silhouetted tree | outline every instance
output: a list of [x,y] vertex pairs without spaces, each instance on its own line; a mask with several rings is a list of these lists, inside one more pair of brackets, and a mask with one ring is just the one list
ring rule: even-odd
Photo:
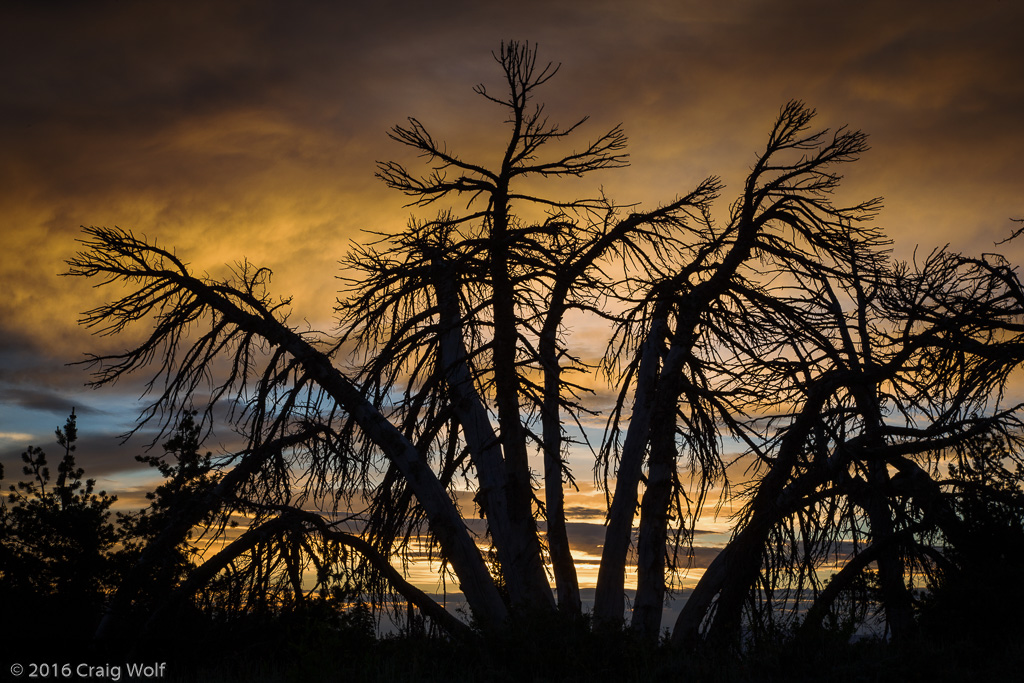
[[[200,520],[190,519],[183,525],[178,520],[213,485],[211,453],[201,453],[201,428],[194,422],[196,411],[185,411],[171,438],[163,444],[161,455],[136,455],[136,460],[156,468],[164,479],[163,483],[147,494],[150,505],[142,510],[118,515],[121,544],[119,559],[126,568],[141,563],[149,567],[146,571],[138,573],[146,579],[142,587],[149,598],[139,599],[151,609],[171,591],[192,569],[198,550],[192,543],[194,528],[214,523],[212,510]],[[175,537],[176,543],[169,543],[170,535],[165,531],[185,526],[184,536]]]
[[[948,504],[962,521],[965,532],[957,535],[938,533],[930,545],[943,551],[930,576],[930,593],[920,602],[919,611],[925,637],[944,644],[952,640],[969,643],[975,651],[1001,651],[1018,643],[1024,631],[1019,615],[1024,607],[1024,590],[1019,579],[1024,560],[1024,466],[1010,454],[1011,449],[1003,437],[989,436],[976,439],[948,464],[948,476],[936,481],[948,498]],[[948,624],[956,624],[956,630],[949,629]]]
[[[1020,320],[1024,310],[1012,292],[1014,280],[991,268],[998,256],[985,263],[940,250],[920,264],[874,263],[874,276],[865,277],[865,264],[856,260],[852,278],[823,277],[812,288],[802,284],[807,303],[821,301],[821,316],[813,318],[813,335],[792,335],[798,346],[789,360],[760,352],[744,361],[748,381],[755,376],[791,376],[794,393],[786,397],[795,410],[767,419],[760,438],[748,439],[762,471],[748,491],[734,537],[706,571],[681,612],[672,636],[680,642],[704,636],[737,637],[741,610],[747,605],[755,625],[773,617],[781,604],[802,610],[805,591],[814,595],[803,625],[818,624],[844,590],[863,584],[863,573],[877,568],[880,605],[894,640],[904,639],[913,625],[912,576],[927,572],[953,548],[934,544],[937,529],[954,545],[967,539],[971,528],[935,477],[944,460],[963,457],[983,438],[999,434],[1009,446],[1008,457],[1020,459],[1020,405],[1003,403],[1003,389],[1021,360]],[[823,586],[819,574],[837,563],[843,568]]]
[[[212,553],[175,588],[168,605],[225,576],[231,600],[304,600],[306,573],[316,573],[316,590],[337,584],[382,603],[395,592],[452,633],[466,636],[469,629],[403,578],[390,564],[426,550],[454,575],[480,628],[493,631],[516,615],[558,611],[580,615],[580,593],[565,526],[564,487],[575,482],[564,457],[585,414],[588,383],[572,376],[594,370],[572,352],[565,318],[572,310],[606,319],[613,331],[603,366],[618,394],[596,462],[608,490],[609,512],[594,613],[599,624],[621,625],[624,614],[624,578],[638,509],[638,590],[631,626],[648,639],[658,635],[666,594],[675,584],[711,490],[742,506],[735,535],[702,577],[675,625],[675,641],[738,640],[745,622],[756,632],[811,600],[808,621],[828,613],[876,566],[882,610],[894,637],[902,638],[913,625],[909,578],[941,561],[935,533],[955,541],[966,520],[935,468],[993,434],[1018,458],[1019,406],[1003,404],[1003,388],[1021,360],[1022,290],[1015,271],[996,257],[972,259],[940,250],[920,265],[891,263],[883,233],[868,224],[880,203],[835,204],[840,168],[867,149],[862,132],[813,130],[814,112],[796,101],[783,107],[734,204],[721,225],[711,215],[723,185],[712,177],[653,211],[633,211],[604,198],[562,199],[539,183],[625,166],[625,133],[617,126],[566,152],[587,119],[562,127],[551,123],[533,95],[558,72],[526,44],[509,43],[495,55],[504,77],[502,95],[479,85],[475,92],[504,111],[507,137],[496,163],[465,158],[412,118],[389,134],[426,162],[425,174],[397,162],[380,163],[377,175],[418,207],[438,207],[436,215],[349,251],[336,338],[289,323],[290,300],[268,294],[269,271],[242,261],[226,279],[195,275],[175,253],[119,228],[88,228],[68,273],[130,287],[118,300],[86,313],[84,324],[112,335],[145,318],[155,325],[145,342],[120,354],[91,357],[97,386],[149,369],[154,400],[139,419],[170,430],[203,394],[210,398],[187,433],[212,426],[215,404],[230,402],[229,421],[248,440],[245,449],[191,478],[109,610],[101,635],[136,601],[148,561],[179,546],[193,526],[244,513],[248,528]],[[741,489],[730,488],[724,439],[744,444],[754,475]],[[475,538],[465,519],[484,519],[486,539]],[[541,455],[543,486],[529,466],[531,450]],[[825,585],[818,576],[831,563],[845,566]],[[544,570],[551,561],[557,601]]]
[[[724,226],[717,228],[705,209],[704,220],[679,237],[685,243],[640,279],[640,303],[623,322],[605,361],[621,389],[601,459],[606,463],[618,459],[594,612],[603,621],[620,621],[623,613],[623,575],[643,467],[648,470],[640,510],[638,549],[638,587],[632,625],[651,636],[659,632],[667,573],[676,570],[678,557],[712,485],[725,479],[719,439],[728,434],[749,439],[736,421],[740,415],[778,401],[784,388],[775,375],[756,383],[747,366],[748,360],[799,342],[799,337],[813,331],[817,302],[792,299],[788,279],[813,280],[850,267],[848,261],[885,243],[876,229],[862,226],[878,206],[877,200],[848,207],[833,206],[830,198],[840,179],[835,166],[855,160],[866,147],[864,134],[841,129],[835,133],[808,130],[815,113],[796,102],[783,109]],[[629,400],[633,404],[622,443],[620,424]]]
[[18,615],[21,624],[7,644],[24,656],[48,645],[38,640],[39,630],[77,642],[87,642],[86,636],[95,628],[106,594],[116,586],[116,566],[111,556],[119,537],[111,519],[111,507],[116,498],[96,489],[95,479],[84,479],[84,470],[76,465],[77,419],[73,409],[64,426],[56,431],[57,442],[63,450],[54,479],[42,448],[30,446],[22,455],[23,473],[28,479],[9,486],[9,491],[0,501],[0,598],[10,615]]

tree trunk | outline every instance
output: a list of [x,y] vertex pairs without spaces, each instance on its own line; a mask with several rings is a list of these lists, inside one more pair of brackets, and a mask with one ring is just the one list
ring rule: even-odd
[[657,389],[661,350],[667,334],[667,306],[655,312],[646,340],[642,347],[634,400],[634,405],[619,462],[614,495],[610,506],[595,597],[594,616],[598,623],[616,625],[622,622],[625,608],[624,597],[625,566],[627,560],[637,499],[637,491],[646,450]]
[[893,642],[898,644],[904,641],[913,627],[912,600],[905,578],[905,566],[900,551],[899,544],[895,542],[894,526],[888,500],[889,478],[887,467],[883,461],[875,460],[869,463],[871,487],[867,508],[872,540],[879,548],[877,562],[879,578],[886,619]]
[[[502,178],[492,196],[491,226],[489,262],[492,288],[491,303],[493,318],[492,356],[495,399],[506,473],[508,513],[511,526],[521,537],[516,544],[523,550],[515,559],[514,566],[506,568],[506,582],[510,578],[524,585],[523,606],[552,609],[556,605],[545,572],[533,504],[534,495],[525,436],[520,413],[520,385],[517,366],[518,342],[516,295],[509,272],[508,249],[508,164],[511,146],[503,168]],[[512,141],[518,139],[518,126]]]
[[561,388],[560,366],[558,362],[554,327],[547,324],[541,335],[539,350],[544,372],[544,393],[542,411],[545,493],[548,547],[552,562],[556,586],[558,606],[562,612],[573,615],[580,615],[582,607],[577,575],[568,540],[564,507],[564,496],[562,476],[563,464],[561,453],[562,437],[559,403]]
[[[891,489],[887,463],[879,457],[872,457],[867,460],[867,473],[869,485],[865,507],[873,544],[878,544],[879,552],[877,566],[886,620],[893,642],[902,643],[913,629],[912,598],[905,579],[905,566],[898,543],[894,542],[894,521],[889,504]],[[883,432],[884,424],[877,387],[874,380],[856,384],[852,392],[857,406],[865,421],[865,434],[868,447],[883,448],[886,442]],[[871,364],[871,349],[867,330],[861,329],[861,336],[865,362]],[[859,323],[866,326],[863,307],[859,311]],[[845,328],[841,328],[849,348],[853,349],[853,344],[845,334]]]
[[761,554],[772,526],[777,522],[782,511],[790,508],[813,483],[789,481],[797,460],[827,398],[837,386],[836,377],[822,376],[810,391],[806,402],[784,436],[773,464],[761,481],[750,505],[747,521],[708,567],[680,612],[673,630],[672,641],[678,645],[696,643],[700,638],[700,630],[717,595],[722,594],[716,606],[714,617],[707,630],[717,638],[731,637],[739,625],[743,597],[755,580],[760,566]]
[[510,514],[509,485],[503,462],[501,444],[491,425],[488,414],[477,391],[467,364],[467,353],[463,342],[456,290],[449,273],[442,272],[443,264],[439,263],[435,284],[443,329],[440,335],[439,358],[449,391],[452,406],[467,442],[480,483],[479,502],[487,519],[505,582],[513,604],[532,604],[550,594],[537,546],[535,524],[524,524],[521,515]]
[[672,496],[676,477],[675,412],[673,403],[670,415],[661,410],[653,425],[647,483],[641,506],[638,542],[638,583],[631,624],[632,628],[647,637],[656,638],[660,632],[666,583],[667,538]]
[[299,362],[309,378],[318,385],[340,406],[349,413],[370,440],[375,443],[402,474],[423,508],[431,531],[460,581],[460,585],[472,610],[483,625],[496,628],[507,618],[507,610],[483,559],[453,502],[426,460],[395,426],[391,424],[349,379],[333,366],[329,358],[296,333],[273,318],[256,316],[240,309],[206,284],[191,277],[174,275],[179,285],[192,291],[203,302],[239,328],[266,339],[272,346],[283,349]]

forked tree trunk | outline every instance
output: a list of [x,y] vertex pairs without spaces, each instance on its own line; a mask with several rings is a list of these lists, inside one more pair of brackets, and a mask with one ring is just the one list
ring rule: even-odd
[[478,499],[488,523],[506,586],[514,605],[543,603],[545,592],[549,599],[550,594],[540,561],[535,526],[522,523],[521,517],[510,513],[509,490],[507,475],[502,456],[501,444],[491,425],[489,416],[477,391],[467,364],[467,354],[462,338],[462,327],[459,323],[458,304],[450,273],[440,273],[435,280],[443,327],[439,345],[439,358],[449,391],[451,403],[467,443],[480,484]]
[[[648,634],[655,622],[659,622],[665,591],[664,564],[665,542],[673,481],[667,473],[675,467],[675,431],[667,432],[668,424],[673,425],[683,387],[682,372],[698,340],[700,320],[711,304],[727,292],[740,266],[754,254],[755,238],[767,219],[763,216],[755,217],[756,206],[761,197],[749,180],[735,231],[735,240],[706,280],[694,286],[682,281],[675,286],[684,288],[679,292],[668,291],[658,302],[667,311],[663,329],[668,337],[667,312],[670,301],[673,306],[676,326],[671,333],[671,344],[655,381],[649,381],[642,394],[641,386],[651,369],[642,367],[648,361],[648,344],[652,339],[659,342],[663,337],[654,335],[654,324],[645,344],[636,391],[637,403],[653,407],[641,413],[636,433],[631,418],[618,475],[626,474],[626,489],[620,492],[617,485],[613,507],[620,502],[619,495],[630,495],[628,507],[624,502],[615,512],[619,514],[614,530],[610,511],[605,551],[611,542],[617,553],[610,560],[623,563],[635,507],[636,489],[644,454],[643,448],[629,449],[633,437],[652,447],[651,456],[658,459],[672,457],[674,462],[652,462],[654,490],[641,510],[641,528],[646,527],[649,545],[644,548],[645,556],[639,565],[638,592],[643,583],[643,600],[638,629]],[[595,603],[595,615],[602,619],[613,619],[615,610],[621,615],[624,568],[613,573],[609,569],[607,586],[602,590],[599,576],[598,597],[607,601],[600,612]],[[656,439],[661,452],[653,454]],[[620,597],[614,602],[613,590]],[[605,568],[602,556],[602,573]]]
[[633,409],[616,473],[616,485],[609,512],[595,596],[594,617],[599,624],[619,625],[624,617],[625,602],[624,597],[625,569],[630,543],[638,490],[656,396],[662,349],[667,333],[667,309],[663,307],[654,314],[646,339],[642,347]]

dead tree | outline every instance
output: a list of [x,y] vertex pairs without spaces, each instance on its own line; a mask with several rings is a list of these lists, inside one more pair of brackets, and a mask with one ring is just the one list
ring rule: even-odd
[[[620,394],[602,456],[607,463],[617,459],[615,490],[611,500],[594,616],[612,624],[623,619],[623,577],[642,469],[647,468],[639,526],[637,595],[632,624],[640,631],[654,636],[659,632],[667,572],[674,570],[678,554],[712,484],[725,474],[720,452],[721,420],[728,424],[750,404],[771,400],[772,386],[759,391],[726,386],[728,378],[745,372],[727,364],[752,343],[747,339],[782,329],[784,336],[803,323],[807,311],[787,300],[779,275],[810,277],[838,266],[852,250],[872,249],[884,241],[876,230],[862,226],[878,206],[876,199],[849,207],[834,206],[830,199],[840,180],[836,166],[855,160],[866,148],[866,137],[857,131],[810,131],[813,111],[794,101],[783,108],[726,224],[717,229],[706,210],[704,224],[688,235],[687,250],[651,273],[642,284],[642,301],[610,347],[608,363],[624,386],[634,389]],[[629,399],[634,403],[623,435],[620,423]],[[695,498],[688,500],[683,481],[695,481]],[[673,518],[675,539],[667,543]],[[762,327],[766,317],[774,327]]]
[[[957,523],[935,469],[939,458],[995,433],[1016,447],[1018,406],[1003,406],[1001,392],[1020,359],[1024,294],[1014,270],[995,257],[972,259],[939,251],[919,267],[889,263],[883,233],[867,224],[879,203],[834,204],[840,169],[867,149],[862,132],[811,129],[814,112],[796,101],[784,107],[725,221],[715,221],[712,207],[724,187],[711,177],[654,210],[632,210],[602,196],[564,199],[532,181],[585,176],[626,165],[625,135],[618,125],[571,150],[587,119],[562,127],[550,122],[534,96],[558,71],[527,44],[509,43],[494,55],[504,80],[500,96],[480,85],[476,92],[503,112],[506,140],[495,164],[464,158],[414,118],[389,133],[428,166],[422,174],[396,161],[379,163],[378,177],[433,214],[345,254],[346,280],[338,304],[339,334],[331,336],[289,321],[290,302],[268,295],[269,271],[243,262],[227,277],[198,276],[173,252],[123,229],[88,228],[68,273],[123,287],[114,301],[86,313],[83,323],[107,335],[141,322],[153,323],[145,339],[123,353],[91,357],[96,385],[109,385],[133,373],[149,372],[151,402],[139,419],[168,430],[198,403],[207,429],[225,405],[228,422],[248,443],[221,464],[208,489],[171,515],[109,607],[99,633],[110,638],[163,549],[174,548],[200,520],[246,514],[251,528],[184,580],[176,600],[225,575],[232,598],[273,588],[303,600],[303,572],[315,570],[319,583],[344,573],[357,591],[400,596],[456,637],[469,632],[389,566],[425,549],[456,580],[479,627],[490,632],[520,614],[583,610],[566,527],[564,488],[575,481],[565,457],[594,387],[573,375],[594,370],[573,352],[565,318],[575,310],[606,320],[613,332],[603,366],[618,394],[596,465],[608,492],[609,512],[594,612],[597,624],[622,624],[625,576],[638,508],[638,584],[632,627],[652,638],[712,487],[729,492],[722,442],[727,437],[745,444],[756,467],[752,482],[735,492],[744,504],[733,539],[710,565],[678,618],[676,642],[737,638],[744,618],[757,627],[809,594],[813,619],[830,612],[863,572],[878,566],[883,609],[895,637],[910,629],[907,575],[936,561],[927,534],[956,538]],[[816,574],[824,562],[849,561],[828,586]],[[543,462],[542,485],[529,467],[532,452]],[[551,560],[556,600],[544,567]]]
[[[418,120],[392,130],[392,138],[413,148],[433,165],[428,175],[420,178],[395,161],[380,164],[379,177],[423,206],[470,196],[466,213],[443,210],[435,221],[417,222],[375,246],[355,247],[345,262],[360,274],[339,300],[340,338],[298,329],[288,322],[288,301],[273,301],[264,290],[270,272],[243,263],[230,279],[199,277],[171,252],[121,229],[87,229],[82,251],[70,261],[69,274],[131,284],[129,294],[87,313],[84,323],[112,335],[149,316],[156,324],[144,343],[121,354],[94,358],[97,386],[155,366],[154,400],[140,420],[162,419],[164,428],[201,393],[210,396],[203,417],[209,425],[217,402],[231,402],[230,420],[250,441],[218,488],[183,512],[160,544],[174,544],[189,524],[217,505],[256,514],[252,524],[299,528],[274,521],[275,511],[317,500],[332,525],[330,509],[366,508],[356,516],[367,545],[384,558],[400,556],[423,533],[455,576],[479,624],[494,628],[514,610],[547,609],[555,605],[545,573],[534,504],[536,498],[527,456],[533,442],[544,451],[549,546],[561,608],[579,614],[579,592],[565,530],[563,506],[565,423],[579,413],[582,388],[566,378],[581,366],[564,347],[563,315],[574,307],[597,312],[610,284],[600,269],[609,258],[646,259],[717,190],[713,181],[654,211],[619,216],[606,199],[564,201],[519,192],[521,178],[575,176],[624,165],[624,134],[617,126],[578,150],[543,160],[548,144],[568,138],[585,120],[564,128],[548,123],[541,106],[532,105],[532,92],[555,74],[554,66],[538,67],[534,49],[511,43],[495,56],[506,79],[507,97],[494,97],[482,85],[477,92],[506,111],[509,140],[499,168],[467,162],[434,140]],[[489,565],[466,526],[454,486],[468,484],[494,550],[495,562]],[[537,224],[528,223],[515,210],[542,206],[550,215]],[[129,584],[112,604],[108,625],[132,600]],[[346,363],[338,353],[355,345],[355,362]]]
[[[739,637],[744,609],[749,613],[748,626],[765,625],[780,613],[800,613],[811,595],[804,630],[820,621],[865,572],[877,569],[879,595],[861,595],[853,601],[862,612],[875,600],[894,640],[903,640],[914,626],[909,581],[942,561],[943,551],[928,541],[937,531],[953,546],[968,533],[937,478],[942,459],[962,457],[978,440],[998,434],[1019,459],[1020,406],[1002,403],[1005,384],[1021,361],[1021,309],[1015,279],[985,263],[940,250],[920,264],[873,263],[871,278],[862,259],[850,259],[853,270],[804,281],[802,298],[809,311],[816,301],[822,307],[805,334],[791,334],[789,360],[757,352],[743,364],[752,375],[792,376],[791,411],[765,421],[761,439],[751,437],[752,453],[765,469],[750,486],[734,537],[703,575],[677,619],[672,638],[679,644],[703,639],[734,640]],[[843,566],[826,584],[818,577],[822,566]]]

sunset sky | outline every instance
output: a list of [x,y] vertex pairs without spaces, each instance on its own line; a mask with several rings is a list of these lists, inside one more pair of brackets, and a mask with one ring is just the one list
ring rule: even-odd
[[[817,109],[820,127],[852,126],[870,134],[871,152],[848,170],[843,197],[886,199],[878,221],[893,239],[900,258],[945,244],[970,252],[991,251],[1024,213],[1024,5],[1011,0],[842,2],[825,0],[649,1],[375,2],[175,2],[6,3],[0,14],[0,355],[0,460],[5,464],[5,487],[20,477],[19,455],[29,445],[42,446],[56,459],[53,431],[75,406],[80,423],[80,465],[105,488],[132,502],[141,483],[133,457],[148,440],[142,436],[119,448],[115,436],[131,427],[138,413],[141,383],[91,391],[83,368],[65,366],[85,353],[122,348],[127,340],[95,338],[75,324],[80,313],[104,300],[86,281],[58,277],[83,226],[121,226],[175,248],[196,270],[214,272],[243,257],[274,270],[273,292],[294,297],[295,318],[331,330],[338,260],[361,230],[400,230],[412,212],[374,176],[375,160],[415,161],[385,133],[412,115],[464,157],[499,162],[502,114],[471,91],[477,82],[499,86],[499,70],[489,54],[509,38],[538,44],[541,60],[563,64],[558,75],[540,95],[552,120],[567,124],[589,114],[579,140],[589,140],[620,122],[630,139],[631,168],[593,176],[583,187],[591,194],[600,186],[613,200],[652,208],[690,190],[707,175],[720,175],[728,185],[719,209],[723,213],[783,103],[796,98]],[[596,495],[569,501],[586,511],[601,501]],[[579,462],[579,479],[589,481],[589,463]]]

